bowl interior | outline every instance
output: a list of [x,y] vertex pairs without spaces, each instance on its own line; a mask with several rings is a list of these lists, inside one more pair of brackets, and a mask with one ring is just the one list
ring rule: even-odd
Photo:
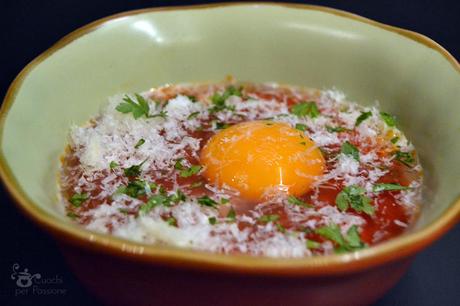
[[460,165],[458,161],[460,124],[460,74],[449,59],[437,50],[393,31],[330,11],[272,5],[235,5],[231,6],[144,12],[124,16],[82,29],[64,40],[54,52],[48,52],[25,70],[10,92],[10,107],[4,119],[1,144],[4,161],[8,166],[11,177],[19,186],[23,194],[45,213],[53,215],[59,223],[70,221],[58,211],[56,181],[59,155],[63,152],[69,125],[83,123],[95,113],[108,96],[125,92],[136,92],[167,83],[218,81],[230,74],[241,80],[260,82],[275,82],[319,88],[336,88],[345,92],[350,99],[363,104],[370,104],[378,100],[383,110],[397,115],[400,124],[419,151],[425,171],[426,194],[421,215],[413,230],[425,227],[438,217],[453,203],[459,192]]

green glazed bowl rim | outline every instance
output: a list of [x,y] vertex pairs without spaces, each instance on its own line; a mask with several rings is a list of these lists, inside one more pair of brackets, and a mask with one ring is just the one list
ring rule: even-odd
[[460,198],[456,199],[440,217],[422,229],[398,237],[370,248],[351,253],[293,259],[259,257],[244,255],[225,255],[177,248],[169,246],[147,245],[121,239],[113,236],[91,232],[50,215],[31,200],[17,182],[4,156],[1,139],[7,115],[25,78],[40,63],[71,42],[105,25],[110,21],[117,19],[144,13],[180,10],[198,10],[236,6],[255,7],[262,6],[283,7],[319,11],[353,20],[404,36],[438,52],[449,61],[453,68],[460,74],[460,65],[452,55],[436,42],[421,34],[385,24],[347,12],[322,6],[268,2],[236,2],[186,6],[150,8],[129,11],[102,18],[86,25],[68,34],[28,64],[18,75],[9,87],[0,110],[0,177],[16,204],[24,214],[60,240],[78,247],[119,257],[129,260],[153,264],[221,272],[258,275],[299,276],[330,275],[355,272],[402,259],[414,255],[437,239],[455,225],[460,219]]

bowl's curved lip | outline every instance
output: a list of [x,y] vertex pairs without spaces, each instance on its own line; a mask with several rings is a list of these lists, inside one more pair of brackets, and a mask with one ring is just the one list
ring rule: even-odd
[[[3,153],[2,143],[0,140],[0,177],[19,208],[29,217],[58,238],[76,246],[135,261],[202,270],[259,275],[298,276],[329,275],[353,272],[363,270],[410,256],[427,246],[451,228],[460,218],[460,197],[455,201],[439,218],[423,229],[403,235],[384,243],[361,251],[339,255],[333,255],[294,259],[277,259],[242,255],[232,256],[182,249],[166,246],[145,245],[117,238],[112,236],[90,232],[64,221],[59,221],[34,203],[21,188],[10,170]],[[310,5],[263,2],[243,3],[222,3],[201,5],[143,9],[125,12],[100,19],[78,29],[63,38],[28,64],[18,75],[8,89],[0,110],[0,137],[3,137],[5,120],[9,110],[23,81],[31,70],[56,51],[78,38],[116,19],[143,13],[191,9],[203,9],[233,6],[275,6],[319,11],[351,19],[402,35],[438,52],[450,62],[453,68],[460,72],[460,66],[456,59],[437,43],[423,35],[381,23],[347,12],[325,7]]]

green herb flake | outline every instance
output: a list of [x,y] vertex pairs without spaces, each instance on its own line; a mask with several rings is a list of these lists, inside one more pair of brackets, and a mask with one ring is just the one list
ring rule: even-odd
[[189,120],[197,117],[200,113],[199,111],[195,111],[197,112],[193,112],[188,115],[187,119]]
[[146,194],[146,182],[141,180],[136,180],[129,182],[127,186],[121,186],[117,189],[116,193],[121,194],[125,194],[133,198],[138,198],[138,197]]
[[366,112],[361,112],[360,116],[357,117],[359,118],[357,118],[355,123],[355,127],[359,126],[362,122],[366,120],[372,116],[372,112],[370,111]]
[[189,177],[198,173],[202,168],[202,166],[198,165],[192,165],[192,166],[186,169],[181,170],[180,172],[180,176],[186,178],[184,177]]
[[395,116],[394,116],[390,114],[385,112],[381,112],[380,115],[382,119],[389,127],[393,127],[396,126],[396,120]]
[[375,208],[371,204],[371,199],[365,195],[365,189],[356,185],[346,186],[337,196],[336,199],[336,204],[340,211],[345,211],[350,207],[357,212],[363,212],[369,215],[373,215]]
[[218,121],[216,121],[215,124],[215,129],[218,130],[225,129],[229,127],[230,125],[226,123]]
[[214,225],[217,223],[217,218],[215,217],[209,217],[208,220],[209,224]]
[[415,162],[415,160],[412,153],[411,152],[407,152],[397,151],[393,154],[395,155],[395,159],[400,162],[409,167],[412,167]]
[[296,197],[291,195],[291,196],[288,197],[288,203],[294,205],[303,207],[310,208],[313,206],[301,200]]
[[278,231],[282,233],[286,233],[286,228],[282,225],[279,223],[275,223],[276,228],[277,226]]
[[186,196],[179,188],[174,195],[171,198],[172,201],[177,204],[177,203],[186,201]]
[[197,99],[196,97],[192,95],[188,95],[187,97],[188,97],[190,101],[194,103],[199,101]]
[[227,219],[228,219],[233,222],[236,221],[236,213],[233,207],[231,207],[227,215]]
[[141,139],[136,143],[135,148],[136,149],[137,149],[145,143],[145,140],[143,139]]
[[167,118],[167,111],[163,111],[163,110],[153,115],[149,116],[149,118],[154,118],[159,117],[165,119]]
[[82,203],[86,201],[89,197],[90,196],[86,193],[77,193],[73,194],[69,200],[69,201],[72,205],[76,207],[80,207]]
[[346,243],[347,241],[347,246],[349,250],[354,250],[363,248],[365,245],[361,240],[358,230],[358,228],[356,225],[352,225],[348,231],[345,237]]
[[165,188],[163,187],[165,186],[159,186],[159,191],[158,189],[159,194],[164,195],[162,196],[167,196],[167,192]]
[[301,131],[305,131],[307,130],[307,126],[305,124],[297,123],[295,126],[296,129]]
[[396,144],[399,140],[400,139],[397,135],[396,137],[394,137],[389,141],[393,144]]
[[331,224],[329,225],[320,227],[315,230],[315,233],[329,240],[331,240],[340,246],[346,245],[345,244],[345,240],[341,233],[340,228],[337,224]]
[[189,167],[185,167],[182,163],[183,159],[178,159],[180,160],[177,160],[174,166],[175,169],[180,171],[179,174],[182,177],[187,178],[185,177],[190,177],[198,173],[202,168],[202,166],[198,165],[192,165]]
[[128,215],[129,214],[129,210],[125,208],[118,208],[118,211],[124,215]]
[[318,228],[315,232],[325,238],[331,240],[337,244],[336,250],[335,248],[336,253],[341,253],[345,252],[358,250],[367,246],[362,242],[356,225],[351,226],[344,237],[343,234],[342,236],[339,226],[335,224],[331,224],[329,225]]
[[141,163],[137,165],[134,165],[128,168],[123,169],[124,171],[125,176],[130,177],[136,177],[140,175],[141,173],[141,168],[143,164],[144,164],[146,160]]
[[209,197],[210,196],[205,195],[197,199],[198,203],[198,204],[209,207],[216,208],[216,206],[219,204],[216,201]]
[[113,170],[114,169],[120,165],[116,162],[115,161],[111,161],[109,165],[109,168]]
[[224,110],[234,110],[234,107],[233,107],[226,105],[226,100],[231,96],[235,96],[242,97],[241,88],[238,89],[233,86],[229,86],[222,94],[215,93],[211,98],[211,102],[213,103],[213,107],[208,110],[212,113],[215,113]]
[[168,225],[173,226],[177,226],[177,222],[176,218],[175,218],[171,216],[172,217],[167,218],[165,221]]
[[306,239],[306,247],[309,249],[318,249],[321,245],[321,243],[317,242],[312,240]]
[[75,213],[71,211],[68,211],[66,215],[68,217],[73,220],[75,220],[80,217],[80,216]]
[[315,118],[319,116],[320,114],[319,110],[315,102],[311,101],[312,102],[302,102],[295,105],[291,108],[291,113],[299,117],[309,116],[311,118]]
[[341,149],[341,153],[352,157],[357,161],[361,160],[360,159],[360,155],[359,151],[354,145],[347,141],[346,141],[342,144]]
[[380,184],[375,184],[373,187],[373,192],[390,191],[407,190],[411,188],[397,184],[391,183],[378,183]]
[[280,218],[280,216],[276,214],[271,214],[267,215],[264,215],[259,218],[258,221],[264,223],[274,222],[279,220]]
[[151,211],[154,207],[158,206],[167,204],[167,200],[165,196],[160,194],[156,195],[153,195],[147,202],[140,206],[139,210],[139,214],[141,215],[145,215]]
[[331,133],[337,133],[349,131],[348,129],[340,126],[334,127],[328,126],[327,124],[326,129],[327,131]]
[[221,198],[220,201],[221,204],[226,204],[230,202],[231,201],[227,198]]
[[158,187],[158,185],[154,182],[152,182],[148,184],[149,188],[150,188],[151,192],[155,192]]
[[184,170],[185,168],[182,164],[183,158],[179,158],[181,159],[176,160],[174,167],[177,170]]
[[135,94],[135,96],[137,103],[130,97],[126,95],[123,99],[124,102],[120,103],[116,108],[116,110],[122,113],[132,113],[132,114],[135,120],[143,116],[148,117],[149,117],[149,111],[150,109],[148,103],[141,95],[137,94]]

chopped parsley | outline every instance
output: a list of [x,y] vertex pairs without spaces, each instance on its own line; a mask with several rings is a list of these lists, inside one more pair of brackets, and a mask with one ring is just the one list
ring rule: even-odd
[[129,210],[125,208],[119,208],[118,211],[123,214],[126,215],[130,214],[129,213]]
[[154,207],[162,205],[169,206],[170,202],[169,202],[167,197],[161,194],[156,194],[158,195],[153,195],[147,202],[140,206],[139,211],[139,215],[144,215],[150,212]]
[[389,127],[393,127],[396,126],[396,120],[395,116],[394,116],[390,114],[385,112],[381,112],[380,115],[382,119]]
[[346,141],[342,144],[341,149],[341,153],[352,157],[357,161],[361,160],[360,159],[360,155],[359,151],[354,145],[347,141]]
[[415,162],[415,160],[411,152],[407,152],[397,151],[393,154],[395,155],[395,159],[400,162],[409,167],[412,167]]
[[137,101],[137,103],[130,97],[126,95],[123,99],[124,102],[120,103],[116,108],[116,110],[122,113],[132,113],[132,114],[135,120],[143,116],[147,118],[149,117],[149,111],[150,109],[148,103],[141,95],[135,93],[135,97]]
[[222,94],[216,93],[211,97],[211,102],[213,103],[213,107],[209,109],[210,113],[214,113],[225,110],[234,110],[234,107],[226,105],[226,100],[231,96],[235,96],[242,97],[241,88],[238,89],[233,86],[229,86]]
[[73,194],[69,200],[69,201],[72,205],[76,207],[80,207],[82,203],[86,201],[89,197],[90,196],[86,193],[77,193]]
[[357,212],[363,212],[369,215],[373,215],[375,208],[371,204],[371,199],[365,195],[365,189],[359,186],[355,185],[345,187],[337,196],[336,199],[336,204],[340,211],[345,211],[350,207]]
[[373,187],[373,192],[390,191],[394,191],[411,189],[408,187],[397,184],[391,183],[378,183],[380,184],[375,184]]
[[309,116],[311,118],[315,118],[319,116],[320,114],[319,110],[315,102],[311,101],[312,102],[302,102],[295,105],[291,108],[291,113],[299,117]]
[[116,193],[123,194],[125,194],[133,198],[138,198],[138,197],[146,194],[146,189],[147,185],[145,181],[139,180],[136,180],[129,182],[127,186],[122,186],[117,189]]
[[78,217],[80,216],[75,213],[71,211],[68,211],[66,215],[68,215],[66,216],[73,220],[77,220],[75,219],[80,218]]
[[280,218],[280,216],[276,214],[271,214],[267,215],[264,215],[259,218],[258,219],[259,222],[266,223],[278,221]]
[[174,195],[170,196],[170,199],[175,203],[177,203],[182,202],[186,200],[186,196],[179,188]]
[[360,116],[358,116],[355,123],[355,127],[359,126],[362,122],[366,120],[372,116],[372,112],[370,111],[366,112],[361,112]]
[[294,196],[290,195],[288,198],[288,203],[294,205],[303,207],[310,208],[313,206],[301,200]]
[[362,242],[356,225],[352,225],[354,226],[351,226],[344,238],[345,238],[345,245],[340,246],[336,251],[337,253],[341,253],[349,251],[353,251],[361,249],[366,247],[365,243]]
[[321,245],[320,243],[312,240],[306,239],[306,247],[309,249],[318,249]]
[[276,226],[279,232],[280,231],[281,233],[285,233],[286,232],[286,228],[282,225],[279,223],[275,223]]
[[128,168],[123,169],[124,171],[125,176],[130,177],[135,177],[139,176],[141,172],[141,168],[143,164],[144,164],[146,160],[137,165],[134,165]]
[[400,138],[398,136],[394,136],[396,137],[391,138],[390,142],[393,144],[396,144],[399,140]]
[[165,119],[167,118],[167,111],[163,111],[163,110],[153,115],[149,116],[149,118],[154,118],[159,117]]
[[327,131],[331,133],[338,133],[342,132],[349,131],[348,129],[340,126],[334,127],[328,126],[327,124],[326,129]]
[[197,112],[193,112],[188,115],[187,119],[189,120],[197,117],[200,113],[199,111],[195,111]]
[[171,216],[172,217],[170,217],[165,220],[168,225],[173,226],[177,226],[177,222],[176,218],[175,218]]
[[336,224],[331,224],[326,226],[321,227],[315,230],[315,234],[316,233],[325,238],[334,242],[337,246],[335,251],[338,253],[342,253],[348,251],[352,251],[361,249],[365,247],[365,244],[361,241],[358,229],[355,225],[351,226],[344,237],[340,231],[340,227]]
[[196,97],[192,95],[188,95],[187,97],[188,97],[190,101],[194,103],[199,101],[197,99]]
[[329,240],[331,240],[340,246],[345,244],[345,242],[344,238],[341,233],[340,228],[337,224],[332,223],[332,224],[315,229],[315,233]]
[[217,218],[215,217],[209,217],[208,220],[209,224],[214,225],[217,223]]
[[145,140],[143,139],[141,139],[136,143],[135,148],[136,149],[137,149],[145,143]]
[[296,129],[301,131],[305,131],[307,130],[307,126],[305,124],[297,123],[295,126]]
[[215,129],[219,130],[221,129],[225,129],[229,127],[230,125],[224,122],[219,121],[215,121]]
[[209,197],[210,196],[205,195],[197,199],[199,205],[215,208],[219,204],[216,201]]
[[180,176],[185,178],[188,177],[192,176],[198,173],[202,168],[202,166],[198,165],[191,165],[190,167],[186,167],[182,164],[182,160],[184,159],[180,159],[178,160],[177,160],[174,166],[175,168],[176,169],[180,171],[179,174]]
[[155,192],[158,187],[159,186],[155,183],[153,182],[148,184],[150,188],[151,192]]
[[115,161],[111,161],[109,165],[110,170],[111,169],[114,169],[120,165],[116,162]]
[[233,222],[236,221],[236,213],[233,207],[231,207],[227,215],[227,218],[231,221]]

